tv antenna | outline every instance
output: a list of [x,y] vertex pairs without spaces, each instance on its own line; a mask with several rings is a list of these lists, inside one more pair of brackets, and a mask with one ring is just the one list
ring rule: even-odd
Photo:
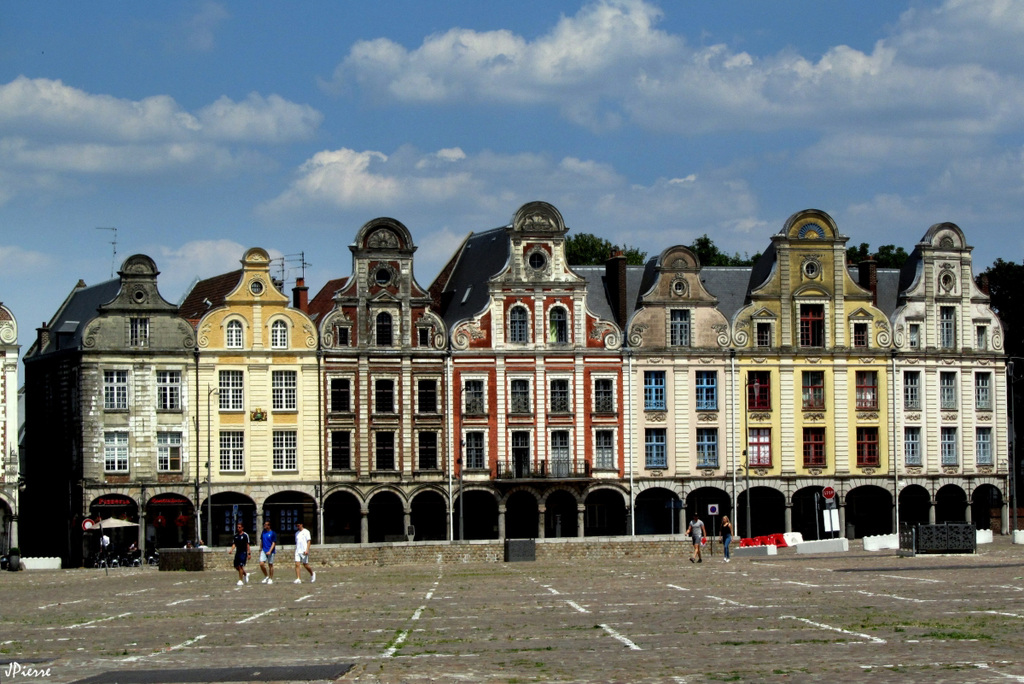
[[294,254],[287,254],[280,258],[281,280],[284,283],[286,276],[286,270],[292,268],[300,268],[301,276],[304,280],[306,268],[313,265],[305,261],[304,256],[304,251]]
[[114,274],[114,270],[116,265],[117,229],[116,227],[97,227],[96,230],[108,230],[113,232],[113,237],[110,243],[112,246],[112,257],[110,277],[113,278]]

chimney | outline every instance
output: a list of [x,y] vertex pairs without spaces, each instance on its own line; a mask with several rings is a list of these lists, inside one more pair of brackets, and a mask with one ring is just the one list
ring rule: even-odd
[[620,250],[614,250],[606,263],[606,272],[605,277],[607,290],[617,322],[624,330],[627,321],[627,313],[626,258]]
[[37,327],[37,343],[38,351],[41,352],[45,350],[45,347],[50,343],[50,331],[46,323],[44,321],[38,329]]
[[869,259],[858,264],[858,284],[862,287],[870,291],[872,295],[872,303],[877,306],[878,293],[877,270],[877,264],[873,258],[869,257]]
[[308,288],[304,284],[304,278],[297,278],[295,287],[293,289],[293,306],[298,309],[308,314]]

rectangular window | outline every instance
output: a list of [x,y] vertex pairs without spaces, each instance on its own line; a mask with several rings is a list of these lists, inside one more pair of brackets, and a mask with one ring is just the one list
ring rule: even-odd
[[128,370],[111,370],[109,371],[104,371],[104,408],[107,410],[128,410]]
[[941,466],[954,466],[958,465],[958,453],[957,428],[953,427],[942,427],[940,434],[940,444]]
[[240,411],[244,410],[243,382],[243,371],[237,370],[221,370],[219,373],[219,409],[222,411]]
[[272,398],[273,410],[278,411],[291,411],[296,410],[297,404],[296,396],[297,394],[297,375],[296,371],[286,370],[276,371],[272,371]]
[[234,471],[239,472],[244,470],[244,433],[237,431],[224,431],[220,433],[220,450],[219,455],[221,471]]
[[666,410],[666,395],[665,388],[666,386],[665,371],[644,371],[644,410],[649,411],[662,410]]
[[717,410],[717,371],[696,371],[696,379],[695,392],[696,398],[696,410]]
[[349,346],[349,340],[350,330],[349,326],[336,326],[334,329],[334,347],[345,347]]
[[903,389],[905,410],[920,410],[922,406],[921,401],[921,392],[920,383],[921,373],[918,371],[905,371],[903,375],[904,388]]
[[437,380],[433,379],[422,379],[417,381],[417,396],[418,412],[422,414],[432,414],[437,413]]
[[104,468],[105,472],[128,472],[129,466],[128,435],[128,431],[113,431],[104,433]]
[[166,411],[181,410],[181,375],[180,371],[157,371],[156,375],[157,381],[157,409]]
[[878,429],[875,427],[857,427],[857,467],[878,467],[879,461]]
[[550,473],[552,477],[568,477],[570,470],[570,437],[568,431],[559,430],[551,432]]
[[755,342],[757,347],[765,348],[771,346],[771,323],[767,322],[756,322],[756,340]]
[[922,466],[921,433],[920,427],[905,427],[904,432],[904,460],[906,466],[917,467]]
[[645,430],[645,467],[648,469],[662,469],[667,468],[667,453],[666,430],[662,428],[649,428]]
[[877,371],[857,371],[855,376],[856,380],[856,408],[859,410],[873,410],[878,408],[878,380]]
[[816,427],[814,428],[803,428],[803,464],[805,468],[820,468],[826,466],[825,437],[825,429]]
[[391,471],[395,469],[395,436],[393,432],[375,432],[375,469],[379,471]]
[[529,381],[524,379],[513,379],[510,384],[511,390],[511,412],[514,413],[526,414],[531,413],[530,388]]
[[332,378],[330,381],[330,412],[351,412],[351,405],[350,380],[345,378]]
[[418,470],[436,470],[438,467],[438,447],[437,432],[425,432],[418,433]]
[[910,323],[908,326],[908,344],[910,348],[920,348],[920,324],[914,323]]
[[330,447],[331,451],[330,462],[330,470],[348,470],[352,469],[351,452],[351,432],[338,430],[330,432],[331,438]]
[[556,379],[551,381],[550,388],[550,410],[554,413],[570,413],[569,381],[565,379]]
[[594,411],[598,413],[613,413],[615,409],[614,396],[614,384],[612,380],[603,378],[594,380]]
[[466,380],[464,389],[465,413],[472,415],[482,415],[485,413],[484,390],[484,383],[480,380]]
[[129,346],[134,347],[149,347],[149,319],[133,317],[129,319]]
[[163,472],[179,472],[182,468],[182,437],[180,432],[157,432],[157,445],[158,471]]
[[670,346],[690,346],[690,313],[688,310],[674,309],[670,311]]
[[770,428],[750,428],[748,432],[748,465],[751,467],[770,467],[772,462],[771,449],[771,432]]
[[853,327],[853,346],[859,348],[864,348],[868,346],[868,332],[869,328],[867,322],[856,322]]
[[429,347],[430,333],[430,328],[418,328],[418,345],[421,347]]
[[956,345],[956,307],[944,306],[940,308],[940,346],[944,349],[954,349]]
[[987,326],[983,325],[978,325],[976,328],[976,349],[979,351],[983,351],[987,350],[988,344]]
[[976,408],[979,410],[992,410],[992,373],[983,372],[975,374],[975,394]]
[[825,335],[824,304],[802,304],[800,308],[800,347],[823,347]]
[[770,371],[749,371],[747,378],[747,407],[751,410],[767,410],[771,408],[771,396]]
[[272,463],[274,471],[297,471],[297,435],[295,431],[280,431],[274,430],[272,437]]
[[717,428],[698,428],[696,432],[696,444],[697,468],[717,468],[719,464],[718,451],[718,432]]
[[595,433],[595,454],[594,459],[596,468],[609,470],[615,468],[614,432],[611,430],[597,430]]
[[377,413],[393,413],[395,409],[394,396],[394,381],[389,379],[379,379],[375,381],[375,400],[374,411]]
[[465,436],[465,465],[467,469],[473,469],[482,470],[485,466],[484,432],[475,431],[473,432],[467,432]]
[[990,466],[994,465],[992,447],[992,431],[990,427],[978,427],[976,430],[976,464],[980,466]]
[[804,410],[821,410],[825,408],[824,371],[802,371],[802,406]]
[[958,409],[957,394],[956,372],[940,372],[940,408],[943,410],[954,410]]
[[512,444],[513,471],[514,477],[519,478],[529,477],[531,469],[531,433],[524,431],[516,431],[512,433],[511,445]]

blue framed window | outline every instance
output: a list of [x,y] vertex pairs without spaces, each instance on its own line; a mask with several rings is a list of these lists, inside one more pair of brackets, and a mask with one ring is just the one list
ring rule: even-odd
[[696,434],[697,467],[702,468],[717,468],[719,460],[718,457],[718,432],[717,428],[698,428]]
[[645,467],[649,469],[662,469],[667,468],[667,453],[666,430],[662,428],[650,428],[645,430]]
[[666,409],[665,388],[666,384],[664,371],[644,371],[644,409],[649,411]]
[[717,371],[697,371],[695,387],[696,393],[696,410],[717,410]]

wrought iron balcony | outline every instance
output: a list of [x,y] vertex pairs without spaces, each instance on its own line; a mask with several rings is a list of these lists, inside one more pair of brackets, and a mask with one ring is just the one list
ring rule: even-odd
[[589,462],[581,462],[577,464],[567,460],[552,460],[534,464],[526,462],[517,463],[497,462],[497,479],[507,480],[512,479],[579,479],[592,477],[592,470]]

